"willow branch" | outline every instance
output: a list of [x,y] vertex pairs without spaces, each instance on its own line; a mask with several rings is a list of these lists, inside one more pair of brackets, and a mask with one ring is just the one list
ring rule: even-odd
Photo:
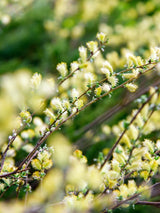
[[154,206],[160,208],[160,202],[156,202],[146,201],[139,201],[135,203],[137,204],[135,205],[147,205]]
[[[101,170],[105,164],[110,158],[112,156],[113,152],[119,143],[125,133],[126,133],[127,129],[126,127],[123,132],[122,132],[120,136],[116,142],[110,150],[103,163],[101,166]],[[147,103],[151,100],[152,96],[156,93],[157,89],[153,94],[149,96],[149,97],[142,105],[138,110],[136,114],[134,115],[129,124],[130,125],[132,124],[137,117],[138,115]]]
[[[50,129],[46,131],[42,137],[41,137],[32,151],[28,155],[20,164],[16,170],[10,173],[5,174],[8,176],[7,174],[14,174],[18,172],[16,171],[20,171],[21,167],[27,162],[25,161],[29,161],[42,144],[45,142],[49,135],[50,135],[57,130],[67,121],[72,118],[77,114],[82,111],[89,106],[102,98],[108,95],[112,92],[120,88],[123,88],[126,84],[131,82],[135,80],[140,76],[152,70],[155,66],[155,64],[153,67],[149,68],[142,73],[139,73],[137,77],[136,78],[132,78],[124,82],[120,85],[111,89],[110,90],[110,91],[105,93],[89,102],[81,108],[79,110],[77,107],[77,111],[73,113],[64,120],[59,124],[52,130],[51,126],[50,125]],[[0,178],[4,175],[0,176]],[[85,94],[84,92],[83,94]]]
[[[146,191],[151,190],[152,193],[152,190],[160,185],[160,182],[159,182],[155,184],[154,184],[141,192],[133,195],[126,199],[115,204],[114,206],[110,207],[106,210],[102,211],[103,213],[107,213],[110,211],[108,210],[112,210],[116,209],[124,204],[128,203],[128,201],[131,201],[137,198],[143,193]],[[134,202],[134,204],[138,204],[138,202],[143,202],[141,203],[145,202],[143,203],[148,202],[149,204],[149,201],[140,201],[138,200]],[[156,203],[158,202],[153,202]],[[158,203],[159,205],[159,202]]]

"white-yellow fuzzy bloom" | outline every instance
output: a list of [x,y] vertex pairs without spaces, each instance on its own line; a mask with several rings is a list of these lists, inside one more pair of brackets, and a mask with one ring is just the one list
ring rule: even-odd
[[[16,168],[14,166],[13,163],[10,162],[6,162],[6,160],[3,165],[3,167],[2,170],[3,172],[12,172]],[[11,182],[11,179],[8,180],[8,183]],[[15,155],[10,157],[14,157]],[[4,182],[7,183],[7,181]],[[9,151],[9,150],[8,150]],[[10,155],[9,156],[10,156]],[[7,180],[7,179],[6,180]],[[4,181],[4,180],[3,180]]]
[[68,112],[66,111],[64,112],[63,113],[61,117],[62,120],[65,120],[68,116]]
[[114,87],[116,86],[118,82],[118,78],[117,78],[114,76],[110,76],[109,78],[108,76],[108,80],[111,84],[113,88]]
[[34,148],[35,147],[31,144],[27,144],[23,146],[22,149],[28,153],[30,153]]
[[66,76],[68,72],[67,68],[67,64],[63,62],[62,62],[58,64],[56,68],[63,78],[64,77]]
[[20,136],[18,135],[15,139],[12,144],[15,149],[17,150],[21,147],[22,143],[22,140]]
[[84,75],[87,85],[92,85],[95,81],[95,75],[89,72],[87,73],[84,74]]
[[156,142],[156,147],[157,145],[158,150],[160,150],[160,140],[159,138]]
[[70,67],[71,71],[72,72],[73,72],[79,68],[79,63],[76,61],[75,61],[70,64],[71,69]]
[[128,191],[129,195],[133,195],[135,192],[136,194],[137,188],[136,184],[134,180],[129,180],[128,183]]
[[74,87],[71,92],[71,96],[73,99],[73,101],[77,99],[79,95],[78,89],[77,91]]
[[124,134],[120,141],[120,143],[122,143],[126,144],[126,145],[129,149],[132,145],[130,140],[128,136],[126,135],[128,134]]
[[122,74],[123,78],[128,79],[130,79],[135,78],[135,74],[133,73],[126,73]]
[[72,112],[71,110],[72,114],[78,113],[77,112],[77,107],[72,107]]
[[140,127],[140,128],[144,125],[144,121],[141,115],[142,114],[138,114],[136,120],[138,127]]
[[117,172],[120,173],[120,169],[121,171],[120,166],[120,165],[118,161],[114,159],[112,161],[112,169]]
[[148,178],[150,173],[147,171],[141,171],[140,173],[140,177],[143,178],[144,178],[145,182]]
[[102,43],[104,43],[106,40],[106,35],[102,32],[99,33],[98,32],[96,36],[98,40]]
[[138,86],[132,83],[129,83],[124,86],[131,92],[135,92],[137,90]]
[[42,163],[42,168],[45,169],[50,169],[52,167],[53,163],[51,159],[49,159],[45,161]]
[[53,118],[51,119],[55,120],[55,116],[51,110],[47,108],[46,108],[44,112],[46,115],[47,116],[50,118]]
[[41,170],[42,169],[41,162],[37,159],[33,159],[31,162],[32,167],[37,170]]
[[35,134],[34,130],[30,129],[28,129],[21,132],[21,137],[25,139],[33,138],[35,135]]
[[150,94],[151,96],[152,94],[151,103],[154,104],[156,103],[158,99],[158,94],[154,91],[156,91],[154,87],[151,87],[149,92]]
[[103,67],[108,69],[112,75],[113,72],[113,68],[110,63],[106,60],[105,60],[103,64]]
[[104,83],[102,86],[102,90],[105,92],[109,92],[111,88],[111,85],[107,84],[109,83]]
[[148,170],[146,171],[150,172],[150,166],[148,162],[144,161],[142,163],[142,169],[144,170]]
[[141,158],[147,151],[146,147],[141,147],[139,148],[135,148],[132,153],[134,157]]
[[95,41],[89,41],[91,42],[87,42],[87,46],[89,50],[93,53],[98,50],[98,43]]
[[147,151],[144,155],[144,158],[150,161],[152,161],[153,160],[151,154],[148,152]]
[[150,163],[151,169],[154,173],[154,175],[157,171],[158,167],[158,162],[156,160],[152,160]]
[[77,196],[73,195],[68,196],[64,197],[64,203],[68,206],[74,208],[75,203],[76,205],[77,200]]
[[127,197],[129,193],[128,188],[126,184],[122,184],[121,186],[120,184],[119,191],[120,189],[120,194],[123,198],[127,198]]
[[158,59],[160,58],[160,47],[155,47]]
[[127,166],[128,169],[132,171],[138,171],[142,169],[142,161],[141,160],[137,160],[133,162],[132,163],[132,164]]
[[106,68],[102,67],[101,70],[102,73],[106,75],[107,79],[110,75],[110,72],[108,68]]
[[34,125],[38,126],[42,126],[43,125],[43,121],[38,117],[34,117],[33,121]]
[[137,56],[137,65],[140,66],[144,64],[144,63],[143,59],[139,56]]
[[124,163],[125,165],[125,160],[126,160],[125,156],[121,154],[113,153],[113,155],[114,159],[118,161],[119,163],[123,165]]
[[29,111],[22,111],[21,113],[20,111],[20,116],[24,122],[30,123],[32,121],[32,117]]
[[62,103],[63,107],[68,110],[70,109],[70,104],[68,100],[63,100]]
[[40,162],[46,161],[46,160],[50,159],[51,155],[52,154],[48,151],[46,150],[42,150],[44,151],[38,153],[37,157]]
[[144,146],[147,147],[148,151],[151,151],[149,152],[154,153],[154,145],[152,141],[148,139],[145,139],[143,143]]
[[75,106],[79,109],[81,109],[83,106],[84,105],[83,100],[79,100],[79,99],[75,102]]
[[108,179],[115,180],[119,178],[120,177],[120,173],[112,170],[110,170],[109,172],[108,170],[107,177]]
[[87,177],[87,181],[89,185],[92,189],[99,189],[99,187],[102,182],[102,176],[98,169],[94,166],[90,166],[89,168],[88,166],[88,170],[86,175]]
[[137,128],[136,129],[135,125],[131,124],[129,127],[129,131],[128,129],[127,134],[130,139],[135,139],[133,140],[137,139],[139,132]]
[[58,110],[62,111],[63,109],[61,101],[59,98],[53,98],[51,101],[51,105],[54,110]]
[[37,73],[34,73],[31,79],[31,87],[34,89],[38,89],[39,85],[40,86],[42,79],[42,78],[41,74]]
[[125,73],[121,75],[126,79],[128,79],[137,78],[139,73],[138,69],[135,69],[131,72],[133,73]]
[[156,47],[152,48],[151,49],[151,53],[150,58],[155,61],[156,59],[157,61],[160,57],[160,48]]
[[78,51],[79,49],[79,52],[80,58],[82,62],[86,62],[87,58],[87,48],[84,47],[84,46],[80,46],[82,47],[79,47]]
[[126,55],[127,61],[128,66],[130,67],[134,65],[135,65],[139,64],[137,63],[137,59],[136,56],[135,56],[131,53],[128,52]]
[[149,104],[146,104],[141,111],[141,114],[144,120],[145,118],[145,121],[148,117],[149,108]]
[[111,167],[110,163],[106,162],[102,169],[101,168],[101,172],[107,174],[105,173],[109,173],[107,172],[109,171]]

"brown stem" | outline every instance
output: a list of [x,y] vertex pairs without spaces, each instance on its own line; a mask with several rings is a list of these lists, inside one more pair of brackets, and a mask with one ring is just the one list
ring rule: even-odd
[[[117,89],[120,88],[124,87],[127,83],[131,82],[137,78],[141,75],[146,73],[147,72],[152,70],[155,66],[154,64],[154,66],[146,70],[142,73],[138,73],[140,74],[135,78],[132,78],[124,82],[120,85],[116,87],[111,89],[110,91],[105,93],[99,97],[96,98],[88,103],[80,109],[77,109],[77,111],[69,116],[64,120],[56,127],[55,126],[54,130],[49,129],[49,131],[46,131],[44,134],[37,143],[35,147],[34,148],[31,153],[29,153],[27,157],[22,161],[16,170],[10,173],[5,174],[6,177],[6,175],[8,176],[12,174],[13,174],[17,173],[26,162],[27,161],[29,161],[38,149],[44,142],[48,137],[50,134],[57,130],[67,121],[73,117],[78,113],[86,108],[97,101],[106,96]],[[0,177],[1,178],[3,175],[0,176]]]
[[154,206],[160,208],[160,202],[156,202],[146,201],[139,201],[135,203],[137,204],[135,205],[149,205]]
[[[148,122],[155,110],[155,107],[154,107],[149,115],[147,120],[145,122],[141,130],[144,129],[144,128]],[[135,145],[134,145],[131,150],[127,161],[123,168],[124,168],[128,165],[132,155],[132,153],[135,147]],[[137,137],[134,142],[135,143],[140,137],[141,136],[141,132],[140,131]]]
[[[124,200],[119,202],[113,206],[108,208],[108,209],[103,211],[103,213],[108,213],[109,211],[107,210],[113,210],[128,202],[129,201],[133,200],[134,199],[139,197],[139,195],[140,195],[144,192],[149,190],[153,190],[153,189],[158,187],[160,184],[160,182],[159,182],[157,183],[156,183],[149,187],[143,191],[139,193],[135,194]],[[145,203],[146,202],[150,203],[149,202],[149,201],[137,201],[133,204],[138,204],[138,202],[144,203],[143,202]],[[159,202],[153,202],[151,202],[155,204],[156,203],[159,205]]]
[[19,133],[25,128],[27,124],[24,124],[17,132],[16,131],[14,136],[12,136],[12,137],[9,141],[7,146],[5,150],[2,155],[2,157],[0,171],[0,173],[3,167],[6,156],[9,149],[9,148],[16,138]]
[[[110,150],[103,163],[101,166],[101,170],[105,164],[110,158],[112,156],[113,152],[119,143],[125,133],[126,133],[127,129],[127,128],[123,130],[125,131],[123,131],[118,139],[114,145]],[[138,110],[136,114],[134,115],[129,124],[130,125],[132,124],[138,115],[146,104],[150,101],[152,97],[155,93],[156,93],[157,89],[153,94],[149,96],[149,97],[142,105]]]
[[[136,93],[132,95],[132,93],[129,97],[127,96],[126,100],[112,107],[111,110],[109,110],[104,113],[98,117],[90,123],[86,125],[86,126],[79,130],[77,134],[81,134],[86,132],[91,129],[107,120],[114,114],[125,107],[129,104],[134,100],[136,99],[147,92],[148,92],[149,88],[149,87],[153,86],[154,87],[159,85],[160,83],[160,81],[157,81],[152,84],[144,88],[144,87],[139,89],[138,93]],[[77,145],[78,144],[82,141],[77,141]]]
[[13,175],[17,173],[22,173],[20,172],[27,171],[29,169],[27,168],[20,170],[17,169],[12,172],[1,175],[0,174],[0,178],[5,178],[9,176]]
[[[80,67],[77,68],[62,80],[58,85],[59,86],[65,81],[69,78],[73,76],[73,74],[79,70],[80,70]],[[100,44],[100,45],[96,51],[93,53],[92,51],[90,54],[86,61],[86,62],[90,61],[90,60],[96,53],[100,51],[103,44]]]

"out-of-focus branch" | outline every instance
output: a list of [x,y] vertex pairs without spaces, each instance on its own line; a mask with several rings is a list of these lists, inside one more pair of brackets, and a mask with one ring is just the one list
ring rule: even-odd
[[[109,119],[117,113],[118,113],[122,110],[127,106],[131,104],[131,103],[142,95],[149,91],[149,89],[152,85],[154,87],[160,85],[160,80],[156,81],[153,81],[155,82],[149,85],[145,85],[148,83],[146,81],[143,86],[143,88],[141,84],[140,87],[137,92],[136,92],[132,94],[128,94],[128,91],[125,95],[121,102],[117,104],[110,109],[105,112],[90,123],[84,127],[80,130],[77,131],[77,134],[83,134],[84,136],[75,142],[75,147],[82,149],[89,146],[89,145],[87,142],[88,139],[86,138],[84,134],[89,131],[91,131],[92,135],[94,136],[96,133],[97,132],[95,128],[98,128],[96,127],[101,125],[101,124]],[[154,78],[153,80],[155,80]]]
[[[127,127],[121,134],[117,141],[115,143],[110,150],[103,163],[101,166],[101,170],[105,164],[111,157],[115,149],[119,143],[124,134],[126,133],[127,129]],[[148,98],[142,105],[138,110],[134,116],[132,118],[129,124],[129,126],[132,124],[137,117],[138,115],[142,110],[146,104],[150,101],[153,96],[157,91],[157,89],[153,94],[148,97]]]
[[139,201],[135,204],[138,205],[148,205],[153,206],[159,208],[160,208],[160,202],[156,202],[144,201]]

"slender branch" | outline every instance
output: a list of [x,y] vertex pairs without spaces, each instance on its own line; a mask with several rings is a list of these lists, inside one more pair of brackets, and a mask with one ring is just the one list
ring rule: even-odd
[[[125,129],[124,130],[121,134],[117,141],[116,142],[110,150],[103,163],[100,168],[102,169],[105,164],[110,158],[112,156],[113,152],[119,143],[125,133],[126,133],[127,129],[127,128]],[[149,97],[142,105],[138,110],[136,114],[134,115],[129,124],[130,125],[132,124],[138,115],[147,103],[151,100],[152,96],[156,93],[157,89],[153,94],[149,96]]]
[[[142,128],[141,129],[141,130],[144,129],[144,128],[153,114],[155,110],[155,106],[150,113],[147,120],[145,122]],[[123,168],[124,168],[128,165],[132,155],[132,153],[136,146],[134,145],[131,150],[127,161]],[[140,138],[141,134],[141,133],[140,131],[137,137],[134,142],[135,142]]]
[[[79,130],[77,134],[81,134],[86,132],[91,129],[107,120],[114,114],[120,110],[121,110],[129,104],[134,100],[138,98],[140,96],[146,93],[147,92],[148,92],[150,86],[153,86],[154,87],[159,85],[160,83],[160,81],[157,81],[152,84],[144,88],[139,88],[141,89],[137,92],[139,93],[133,93],[133,96],[132,94],[123,101],[120,103],[119,103],[111,108],[111,110],[109,110],[104,113],[98,117],[90,123],[83,127],[83,129]],[[77,141],[78,145],[81,141]]]
[[[58,85],[59,86],[65,81],[71,77],[78,71],[80,70],[80,67],[77,68],[73,71],[61,81]],[[91,52],[89,56],[86,61],[87,62],[89,62],[92,57],[101,50],[101,48],[103,45],[101,42],[100,45],[95,52]]]
[[[99,126],[103,123],[109,119],[114,115],[117,113],[118,113],[123,109],[130,104],[139,97],[149,91],[150,87],[151,86],[155,87],[156,86],[160,84],[160,81],[157,82],[149,86],[146,88],[142,88],[135,94],[128,97],[128,93],[126,94],[127,98],[124,97],[125,101],[124,101],[113,106],[113,107],[102,114],[90,123],[84,127],[80,130],[77,131],[76,135],[83,134],[89,131],[90,130],[92,134],[92,138],[96,134],[98,130],[97,126]],[[77,150],[77,146],[79,149],[83,149],[89,147],[91,144],[90,140],[84,135],[74,143],[74,146]],[[86,142],[90,141],[89,142],[89,143]]]
[[[50,134],[57,130],[67,121],[73,117],[78,113],[81,111],[82,111],[86,108],[100,99],[106,96],[115,90],[122,87],[126,84],[134,80],[136,78],[131,78],[133,79],[130,79],[120,85],[116,87],[111,89],[110,91],[105,93],[99,97],[96,98],[88,103],[80,109],[77,109],[77,111],[69,116],[58,125],[53,129],[55,130],[51,130],[51,129],[47,132],[44,133],[44,136],[42,136],[36,145],[31,153],[29,153],[29,155],[24,159],[20,165],[19,164],[18,170],[23,166],[26,161],[30,159],[30,158],[43,143],[48,137]],[[152,69],[150,68],[146,70],[143,74],[153,69],[153,66]],[[141,74],[140,72],[139,77]]]
[[[106,209],[101,212],[106,213],[110,212],[109,211],[109,210],[113,210],[116,209],[122,205],[128,202],[129,201],[133,200],[139,197],[139,195],[140,195],[144,192],[149,190],[153,191],[152,190],[160,185],[160,182],[159,182],[155,184],[154,184],[141,192],[133,195],[126,199],[115,204],[114,206],[110,207],[106,210]],[[134,204],[138,204],[136,203],[140,201],[136,201]],[[142,201],[140,202],[145,202],[144,203],[147,201]],[[158,202],[153,202],[156,203]],[[159,201],[158,204],[159,206]],[[148,200],[147,202],[149,202]]]
[[6,187],[6,188],[2,193],[1,195],[0,193],[0,198],[2,198],[4,194],[8,191],[8,189],[14,185],[15,183],[14,181],[11,185]]
[[[41,137],[32,151],[28,155],[20,164],[16,170],[10,173],[5,174],[5,176],[10,176],[6,174],[13,174],[17,173],[26,162],[27,161],[29,161],[35,153],[37,149],[41,146],[48,137],[51,134],[55,131],[59,129],[65,122],[72,118],[81,111],[82,111],[89,106],[102,98],[106,96],[112,92],[119,88],[123,88],[127,83],[131,82],[136,79],[143,74],[144,74],[152,70],[155,66],[155,65],[150,68],[149,68],[142,73],[139,73],[137,77],[132,78],[124,82],[120,85],[109,90],[111,91],[107,92],[100,96],[89,102],[81,108],[79,109],[77,109],[77,111],[73,113],[64,120],[52,130],[52,128],[51,128],[45,132],[43,136]],[[0,179],[2,176],[4,175],[0,175]],[[116,146],[112,147],[115,148],[115,147]]]
[[[7,151],[8,153],[9,148],[13,143],[17,137],[24,129],[27,125],[27,123],[23,123],[23,125],[17,130],[15,130],[14,134],[11,139],[10,138],[7,146],[1,157],[2,160],[1,161],[0,173],[2,171],[6,156],[7,156]],[[36,113],[36,111],[32,113],[31,116],[32,118]],[[43,104],[42,105],[41,104],[39,108],[40,110]]]
[[102,213],[108,213],[109,211],[108,210],[113,210],[117,208],[131,200],[135,199],[136,198],[140,195],[140,193],[136,193],[138,194],[135,194],[132,196],[124,200],[119,202],[115,205],[107,210],[102,211],[104,212]]
[[19,133],[25,128],[27,124],[24,124],[18,131],[14,133],[14,137],[13,135],[11,139],[10,139],[6,148],[2,155],[2,157],[0,171],[0,173],[3,167],[6,156],[10,146],[14,141]]
[[17,169],[12,172],[8,173],[5,173],[1,175],[0,174],[0,178],[5,178],[9,176],[14,175],[14,174],[23,172],[28,170],[30,169],[26,168],[24,169],[20,169],[22,170]]
[[154,206],[160,208],[160,202],[156,202],[146,201],[138,201],[137,200],[136,205],[149,205]]

